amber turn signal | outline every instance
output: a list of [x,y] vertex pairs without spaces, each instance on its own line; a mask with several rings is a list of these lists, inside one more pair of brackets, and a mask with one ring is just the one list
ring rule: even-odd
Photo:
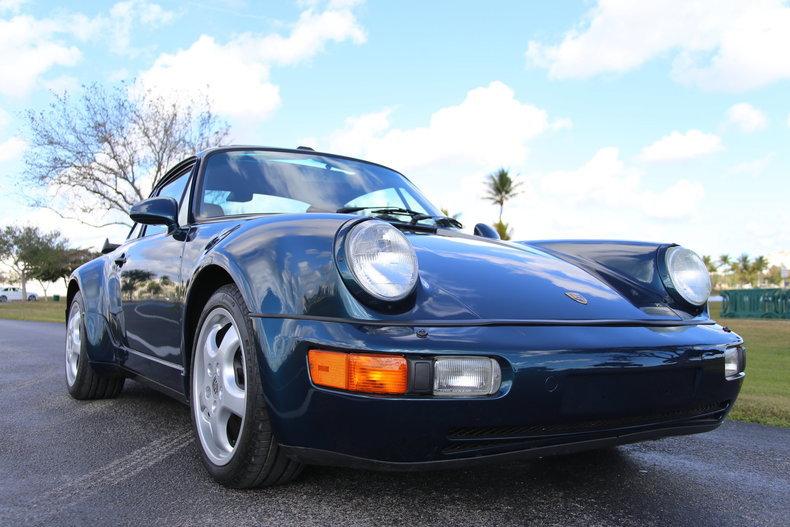
[[382,394],[405,394],[408,389],[408,368],[406,359],[402,356],[396,355],[349,353],[321,350],[308,350],[308,360],[311,378],[314,384],[326,387],[358,392]]

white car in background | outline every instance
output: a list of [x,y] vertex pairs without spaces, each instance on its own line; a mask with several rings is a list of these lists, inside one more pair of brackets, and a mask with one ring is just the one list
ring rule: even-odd
[[[8,302],[9,301],[22,300],[22,292],[20,288],[16,287],[6,287],[4,288],[0,288],[0,303]],[[27,301],[36,301],[38,298],[35,293],[27,293]]]

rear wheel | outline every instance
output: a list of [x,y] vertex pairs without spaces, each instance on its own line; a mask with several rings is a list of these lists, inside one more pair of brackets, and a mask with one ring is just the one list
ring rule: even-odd
[[65,348],[65,366],[66,382],[69,393],[73,398],[82,400],[93,399],[114,398],[121,392],[124,382],[124,378],[119,376],[101,375],[90,365],[87,355],[83,300],[79,291],[75,296],[69,308],[67,319],[67,326]]
[[221,287],[210,299],[202,312],[192,352],[190,401],[193,425],[204,464],[212,477],[225,486],[237,488],[247,488],[288,483],[301,472],[302,465],[286,457],[282,452],[273,434],[265,405],[255,346],[252,339],[252,327],[246,306],[237,288],[231,285]]

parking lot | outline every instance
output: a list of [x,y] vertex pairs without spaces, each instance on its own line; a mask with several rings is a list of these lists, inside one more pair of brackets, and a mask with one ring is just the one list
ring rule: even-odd
[[790,515],[790,430],[732,422],[709,434],[661,440],[604,451],[468,470],[416,473],[380,473],[321,467],[307,469],[295,485],[251,491],[233,491],[217,486],[206,475],[195,451],[187,407],[134,382],[128,382],[119,400],[80,403],[67,397],[62,371],[63,324],[0,320],[0,398],[4,411],[0,413],[0,524],[93,525],[119,524],[214,525],[290,524],[339,525],[398,524],[521,525],[525,524],[592,525],[781,525]]

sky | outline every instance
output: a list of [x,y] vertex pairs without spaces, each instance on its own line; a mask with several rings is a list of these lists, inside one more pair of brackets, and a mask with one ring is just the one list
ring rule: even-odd
[[496,222],[498,208],[483,199],[485,175],[503,166],[521,182],[521,193],[505,206],[504,219],[514,229],[514,239],[595,238],[676,242],[703,254],[775,254],[790,248],[790,2],[779,0],[551,1],[430,1],[339,0],[171,2],[166,1],[74,2],[0,0],[0,224],[35,224],[46,230],[58,229],[75,245],[97,248],[105,238],[123,239],[123,228],[95,229],[61,219],[51,211],[31,208],[21,178],[26,141],[24,111],[44,108],[57,92],[79,92],[81,84],[131,82],[175,99],[206,93],[215,111],[232,126],[231,143],[290,147],[302,145],[386,164],[406,174],[438,206],[459,214],[468,231],[478,222]]

